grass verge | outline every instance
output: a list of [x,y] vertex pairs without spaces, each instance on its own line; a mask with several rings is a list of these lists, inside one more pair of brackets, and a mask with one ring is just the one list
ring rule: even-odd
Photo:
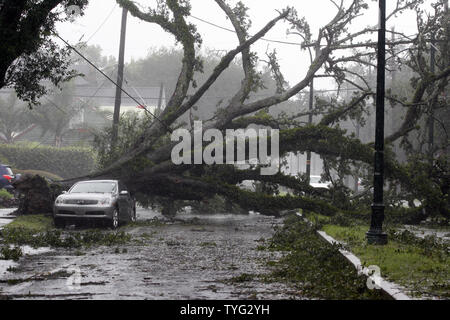
[[319,236],[313,228],[296,215],[292,215],[286,219],[283,227],[277,229],[269,244],[268,249],[288,252],[280,261],[270,263],[276,269],[267,280],[284,281],[293,285],[298,289],[299,295],[311,298],[328,299],[391,299],[380,290],[370,290],[367,286],[367,279],[362,275],[358,275],[355,269],[339,252],[340,246],[329,244]]
[[43,215],[29,215],[25,216],[20,216],[15,219],[9,224],[4,228],[9,229],[23,228],[33,232],[42,232],[47,231],[53,228],[53,222],[51,217]]
[[0,243],[7,253],[7,247],[14,246],[19,246],[28,245],[34,248],[43,247],[66,248],[78,248],[105,245],[108,246],[122,245],[131,241],[131,235],[121,231],[111,231],[94,229],[81,231],[71,231],[56,229],[53,226],[52,218],[42,215],[31,215],[29,216],[20,216],[11,223],[5,226],[0,232]]
[[380,267],[382,277],[399,284],[411,290],[410,295],[415,296],[430,296],[448,299],[450,296],[450,283],[449,279],[450,271],[450,257],[447,245],[444,244],[434,237],[427,237],[423,239],[418,238],[408,231],[397,232],[393,229],[388,230],[389,241],[387,245],[383,246],[368,245],[366,239],[365,234],[369,228],[369,225],[342,226],[327,224],[322,229],[328,234],[334,238],[347,244],[350,250],[361,259],[361,263],[365,266],[376,265]]
[[337,240],[344,243],[349,250],[359,257],[363,266],[376,265],[380,267],[382,277],[406,287],[412,297],[435,297],[447,299],[450,297],[450,262],[449,245],[432,235],[421,239],[411,232],[406,230],[400,231],[397,225],[386,224],[385,229],[388,234],[388,244],[384,246],[367,245],[366,233],[369,229],[367,222],[355,220],[343,215],[337,215],[333,217],[328,217],[316,214],[308,214],[307,218],[315,224],[317,228],[321,229]]

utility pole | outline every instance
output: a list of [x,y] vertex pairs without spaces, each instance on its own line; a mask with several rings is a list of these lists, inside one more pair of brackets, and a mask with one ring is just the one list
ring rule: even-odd
[[[311,125],[312,123],[313,118],[312,114],[314,98],[314,79],[313,77],[310,83],[309,103],[309,109],[308,124]],[[310,179],[311,169],[311,151],[307,151],[306,170],[306,174],[309,184]]]
[[123,8],[122,15],[121,29],[120,40],[119,57],[118,66],[118,74],[116,90],[115,99],[115,103],[113,121],[113,127],[111,145],[111,149],[114,150],[116,146],[118,137],[119,122],[120,118],[120,111],[122,96],[122,91],[124,68],[125,45],[126,35],[127,20],[128,10],[125,8]]
[[369,230],[366,234],[368,244],[373,244],[384,245],[388,243],[387,234],[383,232],[382,227],[384,216],[383,190],[384,180],[384,110],[385,88],[386,44],[386,0],[379,0],[379,19],[378,42],[377,82],[376,105],[376,118],[375,141],[374,172],[374,193],[371,220],[371,225]]

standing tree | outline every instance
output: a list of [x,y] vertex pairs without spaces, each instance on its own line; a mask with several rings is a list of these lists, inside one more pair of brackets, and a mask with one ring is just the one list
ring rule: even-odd
[[41,137],[45,136],[48,132],[54,135],[54,147],[61,147],[63,141],[64,135],[68,134],[72,129],[70,126],[71,122],[82,112],[83,103],[75,100],[71,95],[74,84],[68,83],[63,88],[62,92],[57,92],[53,95],[47,95],[42,98],[42,102],[32,110],[30,112],[32,118],[35,124],[41,128]]
[[89,0],[0,0],[0,89],[4,87],[13,87],[16,91],[19,98],[32,104],[36,104],[39,98],[47,92],[41,81],[46,79],[56,85],[74,76],[76,74],[69,69],[69,50],[60,48],[52,39],[52,34],[55,30],[56,23],[71,20],[71,16],[66,13],[74,5],[81,9],[81,15]]
[[16,142],[22,135],[30,131],[36,126],[33,122],[27,109],[25,104],[18,101],[17,96],[13,93],[6,99],[0,99],[0,141],[1,141],[7,144],[12,144]]

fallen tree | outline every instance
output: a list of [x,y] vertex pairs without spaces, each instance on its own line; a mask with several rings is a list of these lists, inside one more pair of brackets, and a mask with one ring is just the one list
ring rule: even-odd
[[[245,129],[249,126],[269,127],[280,129],[279,145],[281,158],[289,152],[314,152],[321,155],[326,162],[328,177],[331,170],[350,173],[355,166],[364,166],[370,174],[374,152],[372,143],[366,144],[339,128],[339,122],[346,118],[362,122],[362,114],[373,105],[374,90],[365,78],[352,70],[352,66],[373,66],[371,61],[376,54],[376,43],[364,40],[364,36],[375,34],[377,28],[369,27],[351,32],[348,26],[369,8],[365,1],[354,0],[347,6],[330,1],[336,8],[336,15],[313,36],[309,24],[292,8],[284,9],[256,33],[250,34],[251,23],[246,6],[241,2],[233,6],[222,0],[214,0],[231,22],[238,40],[238,46],[225,54],[204,83],[195,84],[194,73],[202,71],[198,50],[201,45],[201,37],[194,24],[188,22],[191,7],[189,1],[166,0],[158,2],[157,7],[145,10],[131,0],[116,0],[133,16],[143,21],[158,25],[183,46],[182,66],[174,91],[168,100],[166,109],[157,117],[142,124],[137,139],[120,145],[120,149],[111,150],[108,134],[100,139],[98,145],[103,167],[99,172],[65,181],[69,183],[82,179],[117,178],[127,181],[132,191],[159,202],[169,212],[175,210],[174,200],[202,201],[219,195],[248,210],[255,210],[265,214],[275,214],[281,210],[299,208],[329,215],[352,209],[351,202],[340,178],[335,182],[329,193],[318,192],[309,187],[308,179],[294,178],[280,173],[270,176],[257,174],[259,167],[243,170],[225,164],[175,165],[171,158],[175,143],[169,138],[177,128],[188,128],[195,135],[192,122],[185,123],[186,116],[236,58],[241,58],[243,77],[240,89],[228,101],[219,101],[216,115],[204,123],[203,130],[215,129],[223,133],[228,129]],[[392,58],[416,72],[412,84],[413,89],[408,97],[388,96],[389,101],[404,106],[407,110],[403,123],[399,123],[398,130],[386,138],[387,143],[385,172],[391,186],[400,186],[402,193],[416,196],[417,170],[428,173],[422,176],[425,193],[421,195],[424,205],[436,212],[448,215],[448,167],[441,168],[447,179],[435,179],[429,169],[438,165],[438,161],[414,169],[408,164],[400,164],[388,146],[408,136],[426,115],[426,104],[437,108],[444,103],[439,95],[448,85],[450,67],[444,54],[440,57],[434,74],[424,63],[429,47],[425,39],[433,33],[444,53],[448,45],[448,11],[443,0],[433,3],[434,13],[425,22],[421,9],[422,1],[410,1],[398,0],[396,8],[388,14],[388,20],[406,10],[412,10],[418,17],[418,34],[412,37],[398,33],[398,39],[388,43],[390,48],[403,46],[403,50],[392,51]],[[254,44],[262,39],[274,26],[282,21],[303,38],[303,49],[312,48],[310,67],[301,80],[291,86],[286,83],[280,70],[275,52],[269,54],[267,63],[278,86],[273,96],[260,99],[254,94],[264,86],[258,71],[258,56],[250,50]],[[289,116],[283,115],[274,117],[269,114],[270,109],[295,97],[310,85],[312,79],[322,77],[334,78],[339,87],[344,83],[350,84],[356,93],[350,99],[340,100],[335,97],[316,105],[315,109]],[[255,192],[243,190],[235,185],[245,180],[252,180],[276,187],[285,186],[294,191],[292,195],[280,196],[270,192]],[[321,114],[321,120],[316,125],[302,125],[300,119],[305,116]],[[403,62],[399,55],[407,49],[410,57]],[[430,202],[442,196],[437,205]]]

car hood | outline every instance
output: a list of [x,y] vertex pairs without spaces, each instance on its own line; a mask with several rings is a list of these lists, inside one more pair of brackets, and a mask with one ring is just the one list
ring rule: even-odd
[[103,193],[76,193],[72,194],[64,194],[59,197],[60,199],[65,200],[77,199],[90,200],[99,200],[107,198],[113,198],[113,195],[108,193],[107,194]]

